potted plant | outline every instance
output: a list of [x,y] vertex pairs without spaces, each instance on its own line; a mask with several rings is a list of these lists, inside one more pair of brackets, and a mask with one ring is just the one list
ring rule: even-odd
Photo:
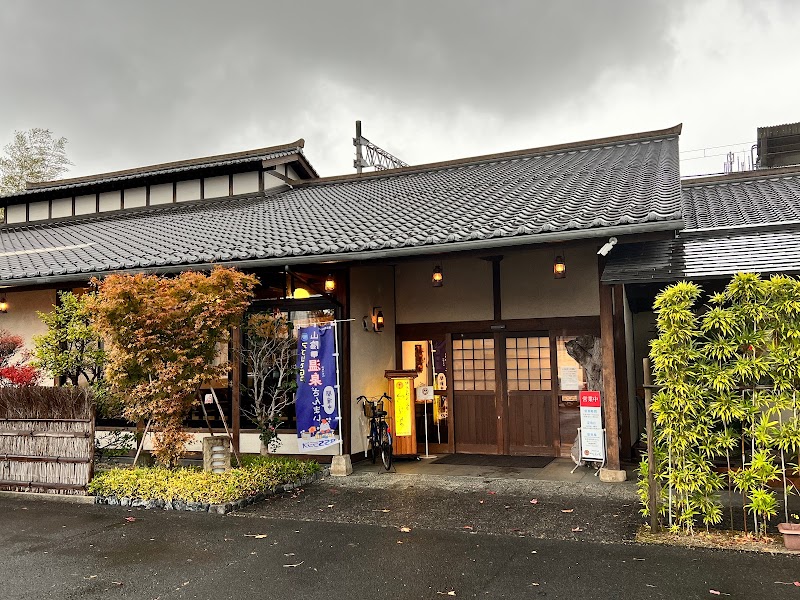
[[783,534],[784,544],[787,550],[800,551],[800,515],[794,513],[790,515],[790,522],[778,523],[778,529],[781,534]]

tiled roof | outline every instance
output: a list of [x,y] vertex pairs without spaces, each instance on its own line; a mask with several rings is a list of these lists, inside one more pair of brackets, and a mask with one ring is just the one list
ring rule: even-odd
[[256,261],[260,264],[356,259],[464,249],[465,244],[484,243],[486,247],[560,239],[606,235],[615,228],[623,232],[676,228],[681,215],[678,164],[678,127],[668,130],[562,146],[344,177],[309,181],[273,195],[214,200],[43,223],[0,228],[0,280],[23,280],[83,273],[92,274],[121,269],[187,266],[217,262]]
[[684,217],[687,229],[775,223],[800,220],[800,168],[787,168],[747,172],[719,177],[683,181]]
[[628,283],[726,277],[741,271],[767,274],[780,273],[800,273],[800,170],[796,167],[737,173],[683,182],[683,202],[686,227],[672,240],[620,245],[608,257],[602,277],[606,283]]
[[759,227],[729,231],[682,234],[676,239],[620,245],[609,255],[601,280],[605,283],[636,283],[676,281],[681,279],[696,280],[729,277],[738,272],[751,272],[769,275],[778,273],[789,274],[800,274],[800,226],[784,227]]
[[204,169],[283,158],[298,154],[303,155],[304,140],[300,139],[289,144],[241,152],[173,162],[83,177],[35,183],[28,183],[28,189],[17,193],[12,196],[25,196],[49,191],[73,189],[92,185],[131,180],[176,173],[180,173]]

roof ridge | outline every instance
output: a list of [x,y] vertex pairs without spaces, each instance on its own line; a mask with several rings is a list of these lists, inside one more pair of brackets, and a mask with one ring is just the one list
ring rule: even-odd
[[26,191],[37,190],[43,190],[48,188],[85,183],[90,183],[114,177],[133,175],[140,175],[144,176],[150,173],[166,169],[195,166],[227,160],[243,159],[251,156],[256,157],[261,155],[291,150],[298,150],[301,154],[305,144],[303,137],[293,142],[274,146],[223,154],[213,155],[138,167],[78,177],[40,182],[26,182]]
[[681,180],[681,187],[692,187],[706,185],[716,183],[736,183],[741,181],[762,180],[782,177],[785,176],[800,176],[800,165],[793,165],[784,167],[760,169],[730,173],[726,174],[700,177]]
[[669,128],[593,139],[497,153],[436,162],[358,174],[348,174],[325,177],[312,180],[305,180],[296,184],[302,186],[343,182],[370,179],[428,171],[438,170],[452,167],[489,162],[499,160],[551,154],[563,151],[571,151],[584,150],[631,142],[641,142],[659,139],[665,139],[680,135],[682,128],[682,123]]

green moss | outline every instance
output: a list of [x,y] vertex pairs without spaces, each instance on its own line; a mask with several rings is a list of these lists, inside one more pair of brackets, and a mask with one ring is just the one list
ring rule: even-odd
[[321,468],[318,463],[281,457],[248,457],[243,459],[243,466],[224,473],[216,474],[191,467],[171,469],[159,467],[116,468],[97,475],[89,484],[89,493],[98,496],[126,497],[145,500],[159,499],[166,501],[178,500],[216,504],[231,502],[257,494],[273,487],[303,479],[317,473]]

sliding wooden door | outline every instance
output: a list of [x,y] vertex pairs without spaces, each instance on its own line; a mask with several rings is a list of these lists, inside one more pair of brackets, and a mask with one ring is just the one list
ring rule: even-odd
[[497,454],[502,452],[499,445],[498,424],[497,380],[495,354],[495,341],[493,337],[467,337],[454,335],[452,341],[454,440],[456,452],[465,453]]
[[507,410],[505,421],[505,436],[504,453],[516,455],[556,456],[558,449],[558,413],[552,379],[551,339],[549,335],[507,335],[504,340],[503,380]]

